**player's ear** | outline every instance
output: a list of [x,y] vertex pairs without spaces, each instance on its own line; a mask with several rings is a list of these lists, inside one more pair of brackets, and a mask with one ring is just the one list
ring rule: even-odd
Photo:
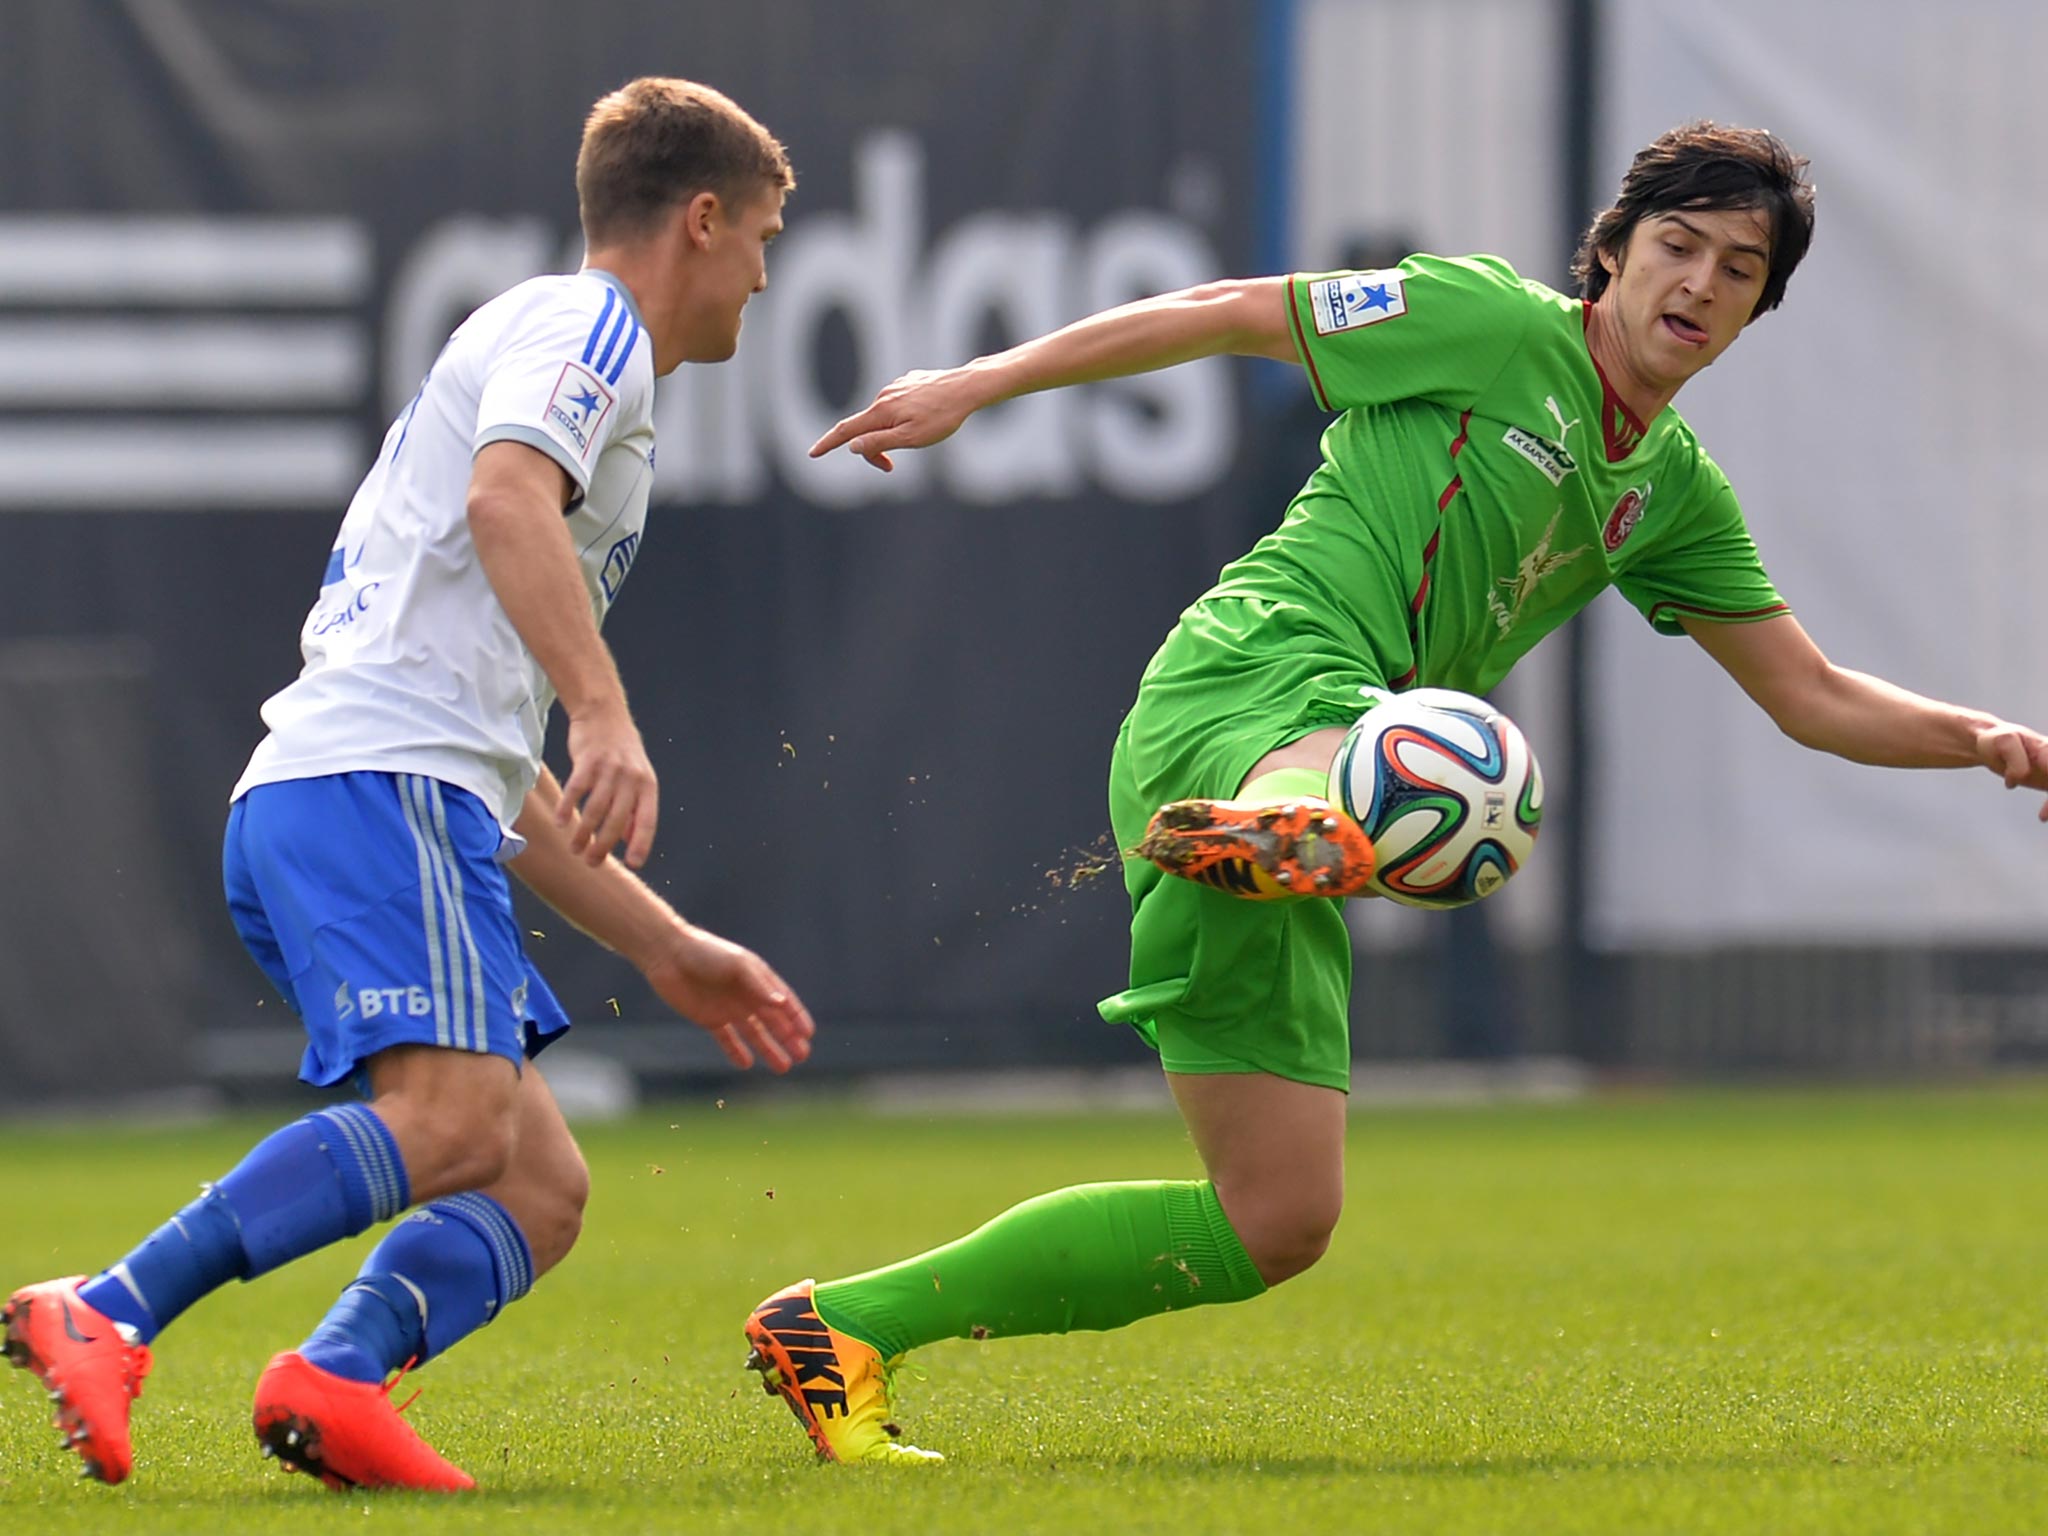
[[723,210],[716,193],[701,190],[690,198],[683,208],[684,230],[686,237],[694,247],[707,247],[718,222],[723,216]]
[[1603,244],[1596,249],[1596,258],[1601,266],[1608,274],[1610,278],[1618,278],[1621,274],[1623,266],[1622,242]]

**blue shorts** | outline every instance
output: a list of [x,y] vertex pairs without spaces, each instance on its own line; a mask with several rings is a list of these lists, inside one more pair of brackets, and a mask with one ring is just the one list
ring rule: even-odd
[[318,1087],[350,1078],[374,1053],[402,1043],[501,1055],[519,1064],[570,1027],[565,1011],[525,955],[505,871],[496,859],[503,832],[475,795],[431,778],[379,772],[352,773],[255,785],[231,806],[222,867],[230,914],[245,946],[305,1025],[309,1040],[298,1075]]

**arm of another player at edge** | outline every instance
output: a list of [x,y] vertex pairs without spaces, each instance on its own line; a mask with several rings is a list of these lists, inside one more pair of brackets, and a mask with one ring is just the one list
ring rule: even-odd
[[[1833,665],[1790,614],[1754,623],[1724,623],[1686,617],[1682,626],[1788,736],[1806,746],[1866,764],[1895,767],[1984,767],[2001,776],[2008,788],[2048,789],[2048,737],[1977,710],[1927,698],[1875,677]],[[2039,818],[2048,822],[2048,802],[2044,802]]]
[[640,868],[651,850],[658,819],[658,787],[612,657],[599,632],[563,513],[571,487],[567,473],[543,452],[518,442],[487,443],[476,455],[465,507],[472,539],[488,580],[519,634],[551,681],[569,719],[570,778],[554,812],[565,827],[581,807],[572,842],[574,852],[595,866],[620,842],[627,842],[626,863]]
[[770,1070],[780,1073],[808,1057],[814,1025],[797,994],[758,955],[689,923],[620,861],[609,857],[593,867],[573,847],[569,834],[557,824],[555,813],[562,791],[545,767],[515,826],[528,845],[508,866],[537,896],[582,932],[628,959],[670,1006],[708,1031],[737,1066],[751,1066],[756,1050]]
[[1102,311],[1046,335],[949,370],[910,372],[887,386],[867,409],[838,423],[809,450],[814,458],[842,445],[885,471],[893,467],[887,456],[892,449],[928,446],[948,438],[973,411],[1028,393],[1131,375],[1211,356],[1238,355],[1297,361],[1287,316],[1289,277],[1276,276],[1212,282]]

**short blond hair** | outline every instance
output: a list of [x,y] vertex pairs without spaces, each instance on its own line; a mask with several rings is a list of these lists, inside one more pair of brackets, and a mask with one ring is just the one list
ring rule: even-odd
[[596,101],[586,121],[576,168],[579,214],[586,242],[596,244],[631,238],[646,231],[666,209],[708,190],[728,202],[743,202],[757,191],[792,189],[796,181],[784,147],[762,125],[724,94],[708,86],[679,78],[641,77]]

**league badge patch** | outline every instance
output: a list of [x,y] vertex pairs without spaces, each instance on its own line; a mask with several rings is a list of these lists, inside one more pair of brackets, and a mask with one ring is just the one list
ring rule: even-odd
[[543,411],[543,425],[586,461],[600,426],[615,402],[615,396],[598,376],[580,364],[566,363]]
[[1325,336],[1346,332],[1406,314],[1403,274],[1393,268],[1315,280],[1310,285],[1310,297],[1316,333]]

